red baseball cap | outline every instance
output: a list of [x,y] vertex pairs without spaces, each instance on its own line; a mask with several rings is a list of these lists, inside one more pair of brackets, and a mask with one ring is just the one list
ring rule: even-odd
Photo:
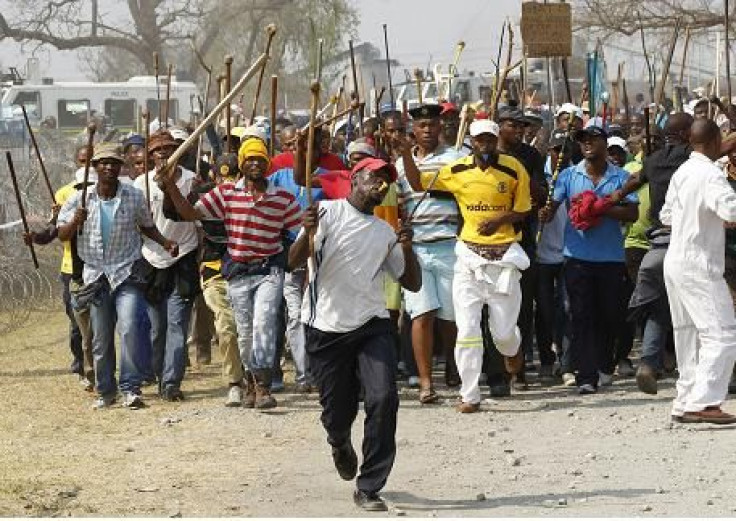
[[454,103],[448,102],[446,102],[441,104],[441,108],[442,108],[440,115],[443,115],[452,112],[459,112],[457,108]]
[[484,111],[479,111],[475,113],[474,119],[477,120],[484,119],[488,119],[488,113]]
[[394,165],[378,158],[369,157],[362,160],[355,165],[352,170],[352,176],[363,169],[367,169],[373,172],[375,172],[385,168],[389,170],[391,182],[396,182],[398,175],[397,171]]

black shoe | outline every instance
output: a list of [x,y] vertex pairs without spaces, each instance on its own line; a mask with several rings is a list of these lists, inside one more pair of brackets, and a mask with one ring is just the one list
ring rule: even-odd
[[340,448],[332,447],[332,454],[334,463],[340,477],[344,480],[349,481],[356,477],[358,465],[358,458],[350,440],[348,439]]
[[366,511],[377,512],[387,511],[388,507],[383,500],[378,494],[365,492],[360,490],[356,490],[353,495],[355,505]]
[[495,398],[506,397],[510,396],[510,388],[509,384],[500,384],[496,385],[490,386],[490,396]]
[[184,396],[181,390],[177,387],[169,386],[164,389],[161,393],[161,398],[166,401],[173,402],[179,402],[184,400]]

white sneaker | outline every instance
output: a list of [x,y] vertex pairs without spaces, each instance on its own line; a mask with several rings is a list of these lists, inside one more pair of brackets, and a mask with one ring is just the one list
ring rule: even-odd
[[111,396],[98,396],[92,405],[92,409],[97,410],[108,408],[115,404],[117,398],[113,395]]
[[123,406],[132,410],[136,410],[145,407],[145,405],[140,395],[136,393],[132,392],[123,392]]
[[239,407],[242,405],[243,395],[243,391],[241,387],[237,385],[231,385],[228,392],[225,404],[226,407]]
[[419,377],[417,376],[410,376],[408,380],[408,386],[411,388],[418,388],[420,384]]
[[568,373],[563,373],[562,375],[563,385],[566,387],[572,387],[576,386],[576,377],[574,373]]
[[600,387],[611,386],[613,383],[613,375],[608,374],[600,372],[599,373],[599,379],[598,386]]

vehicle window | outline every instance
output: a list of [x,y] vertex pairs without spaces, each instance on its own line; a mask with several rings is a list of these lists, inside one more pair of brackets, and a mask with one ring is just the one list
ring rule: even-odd
[[22,91],[18,92],[12,104],[19,106],[24,105],[30,118],[41,118],[40,91]]
[[71,127],[78,128],[83,128],[87,125],[89,117],[89,110],[90,104],[89,100],[58,100],[58,126],[61,128],[67,128]]
[[457,101],[459,103],[464,103],[470,101],[471,94],[470,91],[470,86],[468,81],[459,81],[453,84],[453,95],[452,97],[453,101]]
[[137,109],[136,99],[123,100],[117,99],[106,99],[104,110],[106,116],[110,118],[111,124],[115,127],[132,127],[136,125]]
[[[149,111],[151,121],[155,120],[159,118],[159,105],[158,100],[154,99],[147,99],[146,105]],[[178,99],[171,99],[169,103],[169,119],[175,122],[178,120]],[[162,99],[161,102],[162,106],[165,105],[165,99]]]

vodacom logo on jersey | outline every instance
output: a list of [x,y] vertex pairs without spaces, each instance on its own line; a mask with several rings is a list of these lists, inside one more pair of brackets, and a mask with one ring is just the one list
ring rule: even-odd
[[476,203],[478,204],[467,204],[465,208],[469,211],[479,212],[506,211],[507,208],[506,205],[492,205],[481,202]]

